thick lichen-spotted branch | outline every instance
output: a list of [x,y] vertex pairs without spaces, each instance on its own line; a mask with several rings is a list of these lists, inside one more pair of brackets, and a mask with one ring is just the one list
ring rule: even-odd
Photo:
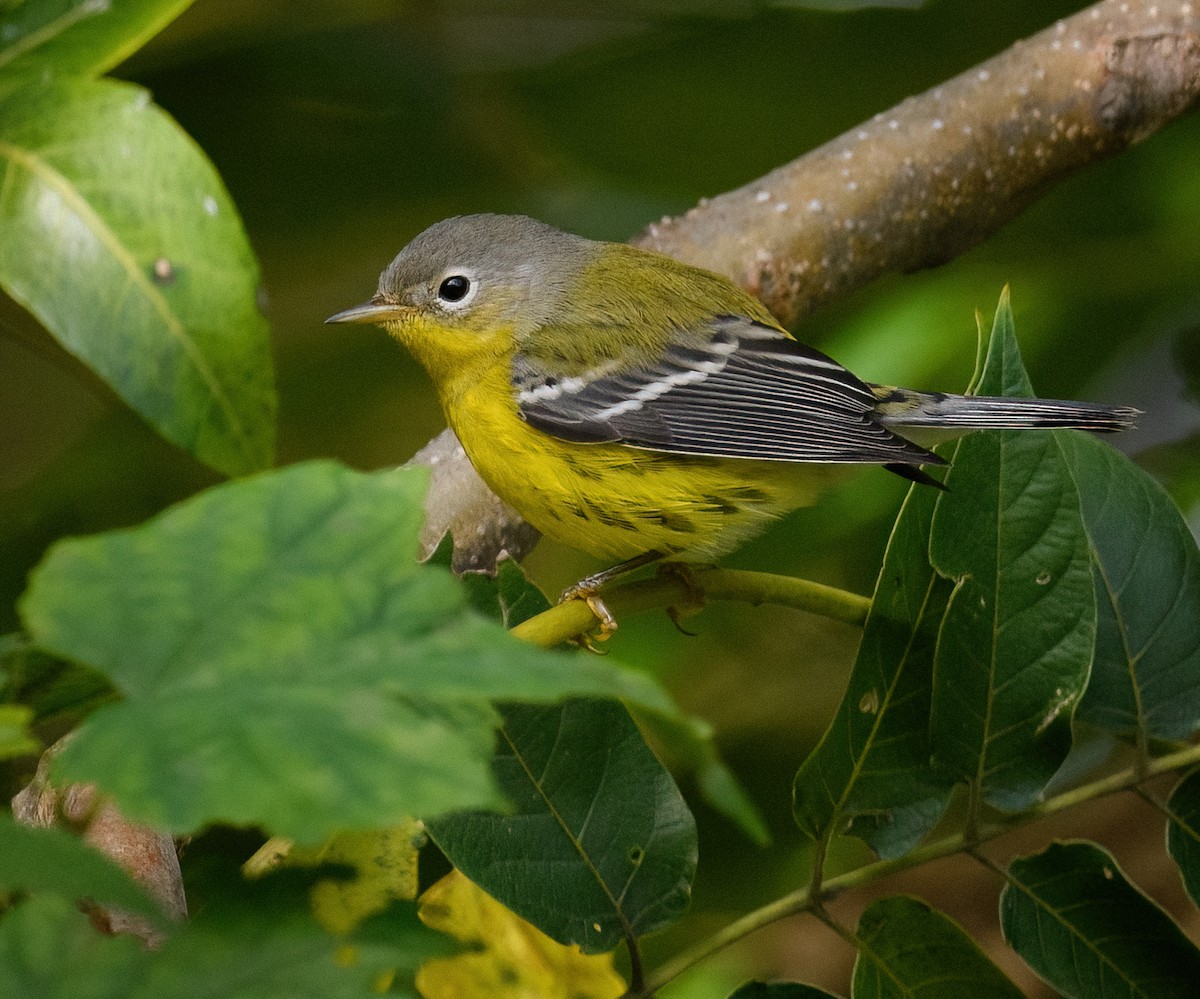
[[989,237],[1055,182],[1150,135],[1196,103],[1200,95],[1200,4],[1143,0],[1104,0],[936,87],[874,117],[806,155],[737,190],[717,196],[680,217],[651,225],[636,243],[728,275],[761,298],[784,325],[792,325],[820,305],[843,296],[883,273],[913,270],[945,262]]

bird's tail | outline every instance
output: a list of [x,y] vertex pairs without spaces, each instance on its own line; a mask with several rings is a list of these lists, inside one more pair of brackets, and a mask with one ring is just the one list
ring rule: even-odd
[[1079,429],[1097,432],[1116,432],[1130,428],[1142,413],[1134,408],[1073,401],[1010,397],[983,397],[921,392],[882,386],[872,386],[879,399],[876,413],[882,424],[903,434],[910,429],[927,429],[931,431],[950,431],[943,436],[951,437],[976,429]]

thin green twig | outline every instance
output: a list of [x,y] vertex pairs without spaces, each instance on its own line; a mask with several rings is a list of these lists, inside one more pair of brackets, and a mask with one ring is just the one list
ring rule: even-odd
[[1025,811],[981,827],[971,840],[961,832],[923,846],[901,857],[871,863],[823,882],[819,897],[814,897],[810,885],[775,900],[729,924],[688,950],[682,952],[649,974],[642,992],[630,995],[645,999],[695,965],[759,929],[786,917],[814,910],[823,900],[844,892],[877,882],[893,874],[918,867],[931,861],[974,849],[1016,827],[1098,798],[1122,791],[1133,790],[1149,778],[1200,763],[1200,745],[1193,745],[1151,760],[1145,764],[1140,761],[1115,773],[1053,796]]
[[[703,600],[724,600],[745,602],[753,605],[768,604],[792,607],[856,626],[862,625],[870,605],[869,598],[815,582],[764,572],[706,567],[691,569],[686,578],[670,573],[604,588],[602,596],[605,604],[618,620],[628,614],[653,609],[695,606],[699,593]],[[514,635],[539,646],[551,647],[585,635],[597,627],[599,621],[585,602],[578,599],[565,602],[529,619],[512,629]]]

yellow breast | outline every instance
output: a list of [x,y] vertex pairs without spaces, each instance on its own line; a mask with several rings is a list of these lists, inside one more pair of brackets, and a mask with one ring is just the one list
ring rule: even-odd
[[653,550],[678,559],[701,561],[717,558],[764,529],[773,518],[812,501],[844,466],[792,464],[676,455],[613,444],[592,444],[562,441],[529,426],[520,418],[510,377],[513,337],[500,326],[482,326],[488,333],[471,337],[415,316],[409,322],[389,324],[389,331],[406,345],[431,375],[448,421],[478,473],[492,490],[548,537],[603,559],[622,560]]
[[[519,417],[507,365],[492,365],[475,380],[442,399],[447,417],[477,471],[493,490],[546,536],[604,559],[626,559],[650,550],[693,561],[717,558],[763,529],[773,517],[812,501],[819,485],[794,465],[674,455],[613,444],[586,444],[561,441],[531,427]],[[808,466],[822,479],[828,466]]]

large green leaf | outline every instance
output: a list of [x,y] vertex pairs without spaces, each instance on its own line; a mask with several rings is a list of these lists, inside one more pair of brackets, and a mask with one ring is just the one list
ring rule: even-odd
[[1167,914],[1128,881],[1112,857],[1093,843],[1053,844],[1040,854],[1012,861],[1001,899],[1001,924],[1006,940],[1039,975],[1064,996],[1081,999],[1135,997],[1142,999],[1184,999],[1195,996],[1200,978],[1200,953]]
[[414,469],[360,475],[330,463],[312,463],[209,490],[137,528],[57,544],[35,571],[20,607],[27,629],[41,647],[104,671],[126,698],[93,714],[59,761],[71,777],[94,781],[115,794],[128,815],[181,832],[212,821],[256,822],[297,839],[314,840],[341,828],[389,826],[407,817],[501,803],[488,772],[496,718],[489,699],[548,701],[569,695],[622,696],[661,712],[673,710],[660,688],[645,677],[620,670],[597,657],[549,652],[526,645],[468,609],[462,588],[446,569],[416,564],[424,474]]
[[0,919],[0,995],[44,999],[217,999],[288,996],[297,999],[377,995],[380,975],[396,975],[390,994],[416,996],[411,982],[421,960],[455,950],[453,942],[419,924],[413,904],[398,904],[347,939],[328,934],[307,914],[303,896],[289,892],[278,904],[233,911],[223,906],[220,921],[210,917],[177,929],[159,951],[148,951],[134,938],[99,935],[70,900],[40,895],[18,905]]
[[496,898],[558,942],[579,945],[585,953],[607,952],[628,936],[640,936],[674,922],[688,905],[697,859],[696,825],[671,777],[651,752],[623,706],[609,702],[579,699],[557,707],[507,707],[501,745],[494,766],[497,781],[516,808],[512,814],[473,812],[447,816],[429,824],[431,835],[457,868]]
[[1168,806],[1167,842],[1170,854],[1178,866],[1187,892],[1195,903],[1200,904],[1200,771],[1192,771],[1177,786],[1171,796]]
[[0,17],[0,71],[46,69],[62,75],[95,75],[109,70],[129,56],[191,4],[192,0],[26,0],[15,4]]
[[854,967],[853,994],[856,999],[901,999],[918,996],[922,999],[958,999],[970,995],[976,999],[1020,999],[1022,993],[991,961],[957,923],[918,899],[900,896],[877,900],[861,916],[858,931],[859,953]]
[[936,496],[932,489],[920,485],[911,489],[894,526],[846,693],[824,737],[796,774],[793,792],[794,814],[800,827],[815,839],[843,829],[865,840],[881,857],[903,854],[923,837],[942,814],[953,784],[931,769],[928,732],[934,648],[938,627],[952,585],[932,571],[927,558],[929,524]]
[[139,977],[147,962],[147,952],[141,942],[130,936],[109,937],[98,933],[73,900],[48,895],[32,898],[0,917],[0,994],[7,996],[36,996],[40,999],[124,999],[132,994],[130,986]]
[[[638,719],[651,733],[653,738],[671,757],[672,766],[692,772],[704,801],[732,821],[756,844],[765,845],[770,841],[770,834],[763,816],[745,789],[720,756],[711,727],[695,717],[682,717],[675,713],[643,712]],[[489,616],[495,616],[510,628],[549,608],[550,604],[515,561],[506,558],[498,564],[495,578],[473,573],[463,577],[474,606]]]
[[1058,434],[1059,441],[1077,485],[1093,559],[1098,615],[1096,651],[1089,687],[1079,707],[1080,718],[1124,734],[1142,733],[1149,738],[1183,739],[1200,729],[1200,550],[1176,506],[1157,482],[1101,440],[1079,434]]
[[20,88],[0,100],[0,285],[167,438],[227,475],[269,466],[274,450],[275,398],[266,323],[256,303],[258,270],[235,207],[210,162],[141,88],[115,81],[52,78]]
[[[947,482],[949,489],[939,496],[932,527],[929,557],[940,573],[957,581],[939,635],[934,674],[931,739],[935,763],[953,777],[974,784],[984,800],[997,807],[1019,811],[1035,802],[1070,750],[1072,712],[1087,683],[1095,639],[1096,615],[1089,547],[1080,516],[1078,495],[1057,434],[1020,431],[973,433],[959,442]],[[998,308],[979,390],[988,395],[1027,396],[1031,393],[1017,347],[1007,295]]]

